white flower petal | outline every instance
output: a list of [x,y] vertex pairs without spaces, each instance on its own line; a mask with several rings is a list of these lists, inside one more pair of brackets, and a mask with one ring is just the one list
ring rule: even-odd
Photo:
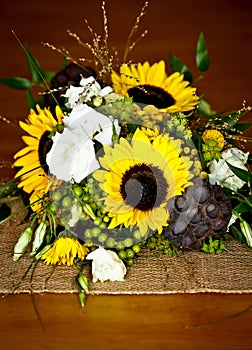
[[123,281],[127,270],[123,262],[114,251],[108,250],[101,247],[92,252],[87,255],[86,258],[88,260],[92,260],[92,266],[93,282],[99,281],[103,282],[107,280],[114,281]]

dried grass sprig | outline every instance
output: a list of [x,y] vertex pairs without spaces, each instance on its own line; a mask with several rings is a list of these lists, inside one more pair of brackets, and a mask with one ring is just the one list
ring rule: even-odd
[[125,63],[129,54],[140,40],[145,37],[148,32],[147,30],[144,31],[137,40],[133,41],[132,42],[133,37],[136,33],[138,31],[141,19],[146,13],[146,10],[150,2],[146,1],[142,8],[140,13],[135,22],[131,30],[126,43],[125,50],[123,58],[123,62]]

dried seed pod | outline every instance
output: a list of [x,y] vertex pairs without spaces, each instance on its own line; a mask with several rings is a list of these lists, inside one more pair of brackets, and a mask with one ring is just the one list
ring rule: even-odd
[[207,184],[203,182],[200,182],[188,187],[182,195],[172,198],[169,202],[168,207],[170,214],[170,220],[169,224],[165,229],[165,234],[175,245],[183,250],[197,250],[201,248],[203,241],[210,237],[217,239],[221,238],[226,232],[227,226],[231,217],[232,213],[231,201],[224,193],[220,186]]

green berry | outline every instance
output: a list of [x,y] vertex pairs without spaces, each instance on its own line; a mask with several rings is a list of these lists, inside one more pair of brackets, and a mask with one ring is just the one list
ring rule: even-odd
[[125,239],[124,242],[125,247],[131,247],[133,245],[133,241],[131,237],[130,239],[129,237]]
[[119,251],[124,249],[126,247],[124,245],[121,241],[117,243],[116,249]]
[[85,238],[92,238],[92,230],[90,229],[86,229],[84,233]]
[[110,221],[110,217],[108,216],[104,216],[103,218],[103,222],[108,223]]
[[139,230],[135,230],[133,234],[133,235],[135,239],[135,240],[140,241],[142,238],[141,234]]
[[102,218],[101,217],[97,217],[94,221],[95,226],[96,225],[100,225],[102,222]]
[[131,249],[127,249],[125,250],[126,254],[126,258],[133,258],[135,254],[133,250]]
[[61,197],[62,197],[62,193],[60,191],[56,191],[51,194],[52,200],[57,202],[60,201]]
[[124,250],[120,250],[118,253],[119,258],[122,259],[126,259],[126,252]]
[[62,201],[62,205],[64,208],[68,208],[71,207],[73,201],[71,197],[69,196],[65,196]]
[[107,238],[107,234],[105,233],[100,233],[98,237],[98,241],[101,243],[104,243],[105,242]]
[[95,237],[99,237],[97,236],[101,233],[101,229],[99,227],[95,227],[91,229],[92,236]]
[[50,203],[49,208],[50,211],[55,213],[57,209],[57,207],[55,203]]
[[75,186],[73,190],[74,195],[78,197],[81,197],[82,193],[83,195],[83,191],[81,187],[82,186]]
[[128,266],[132,266],[134,263],[134,259],[131,258],[127,260],[127,264]]
[[137,244],[136,244],[132,246],[132,249],[135,254],[139,253],[141,249],[139,245]]
[[115,239],[113,237],[109,237],[106,241],[107,242],[105,242],[107,247],[112,248],[115,246]]
[[106,228],[107,226],[107,224],[103,222],[100,222],[102,223],[98,226],[101,228]]

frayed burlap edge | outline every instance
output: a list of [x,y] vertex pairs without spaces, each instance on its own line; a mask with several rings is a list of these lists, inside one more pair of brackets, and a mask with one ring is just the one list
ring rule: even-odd
[[[132,267],[128,267],[124,282],[92,282],[91,266],[86,266],[84,272],[90,281],[90,294],[163,294],[186,293],[252,293],[252,251],[233,240],[227,246],[229,252],[224,252],[220,255],[210,255],[199,252],[189,252],[177,257],[172,257],[143,251]],[[39,262],[35,265],[31,265],[32,259],[28,254],[20,258],[17,262],[13,262],[13,248],[19,235],[23,231],[27,224],[20,224],[24,212],[0,226],[0,294],[11,293],[14,289],[16,293],[75,293],[77,290],[74,280],[77,271],[74,267],[60,266],[46,266],[43,262]]]

